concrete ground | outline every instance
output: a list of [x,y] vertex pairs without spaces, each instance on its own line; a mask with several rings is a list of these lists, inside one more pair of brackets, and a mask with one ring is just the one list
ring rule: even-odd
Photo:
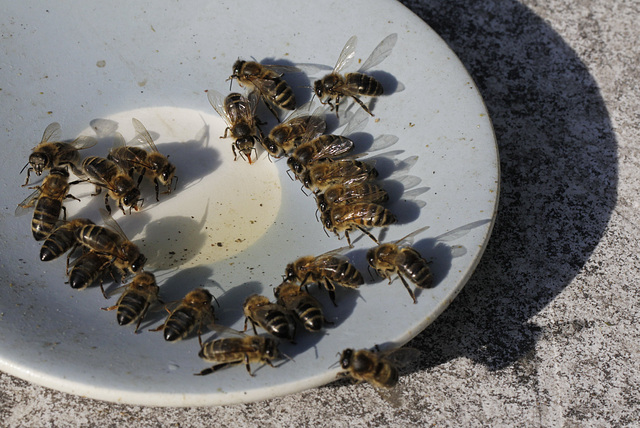
[[294,395],[251,404],[209,408],[164,409],[110,404],[67,395],[0,374],[0,425],[7,426],[236,426],[569,426],[634,426],[640,418],[640,295],[636,281],[640,276],[638,255],[640,196],[640,83],[640,1],[570,0],[505,0],[465,1],[405,0],[405,4],[437,31],[466,65],[483,95],[494,124],[501,156],[502,184],[498,218],[487,251],[471,280],[450,307],[431,325],[408,345],[423,350],[421,361],[404,372],[399,387],[391,393],[380,392],[367,385],[354,385],[342,382]]

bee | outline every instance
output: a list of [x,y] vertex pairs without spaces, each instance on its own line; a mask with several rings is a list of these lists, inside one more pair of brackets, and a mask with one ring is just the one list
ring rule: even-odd
[[109,215],[105,211],[101,211],[102,219],[108,227],[91,224],[85,225],[75,230],[75,236],[78,243],[87,249],[109,257],[115,268],[122,274],[126,276],[129,273],[138,273],[144,266],[147,259],[140,251],[137,245],[128,239],[126,235],[117,222]]
[[29,157],[28,163],[23,167],[22,172],[27,167],[27,177],[23,186],[27,186],[32,170],[38,177],[42,174],[44,170],[63,165],[68,165],[75,171],[80,158],[78,150],[90,148],[97,144],[97,139],[87,136],[81,136],[71,142],[60,142],[61,134],[60,123],[54,122],[47,126],[43,134],[41,141],[33,150]]
[[388,209],[378,204],[363,202],[350,204],[333,206],[321,213],[321,221],[326,229],[333,232],[340,238],[339,232],[344,231],[349,247],[352,247],[349,235],[349,232],[357,228],[371,238],[374,242],[378,243],[378,240],[364,227],[385,227],[397,222],[395,215]]
[[237,60],[233,66],[233,73],[228,79],[237,79],[241,86],[247,87],[252,92],[256,92],[264,100],[265,104],[279,121],[279,116],[271,105],[287,110],[294,110],[296,106],[295,96],[291,87],[282,79],[282,75],[286,72],[301,72],[298,68],[290,66],[265,65],[252,61]]
[[215,320],[214,309],[212,303],[214,297],[210,292],[203,288],[198,288],[189,292],[169,315],[163,324],[149,331],[156,331],[163,330],[164,339],[167,341],[175,341],[180,340],[186,337],[195,329],[197,333],[200,346],[202,347],[202,343],[201,334],[203,326],[212,326]]
[[143,200],[140,197],[140,192],[133,180],[118,164],[111,160],[105,158],[94,156],[83,159],[82,166],[83,175],[89,178],[87,180],[96,186],[96,191],[92,196],[100,194],[103,187],[107,189],[107,195],[105,195],[105,206],[108,212],[111,213],[111,208],[108,202],[109,196],[116,201],[119,208],[126,214],[125,207],[128,207],[130,213],[132,208],[139,211],[138,203],[142,204]]
[[237,93],[231,93],[223,98],[222,94],[213,90],[208,90],[208,97],[209,101],[218,114],[223,118],[227,124],[224,135],[220,138],[227,138],[228,132],[235,141],[232,145],[232,149],[234,156],[234,160],[237,160],[237,151],[239,151],[241,156],[247,159],[250,164],[252,163],[251,154],[256,151],[255,146],[255,142],[261,142],[262,136],[258,134],[257,122],[255,112],[257,101],[256,95],[252,93],[247,97]]
[[[63,223],[56,227],[50,235],[46,239],[41,247],[40,258],[43,261],[50,261],[57,258],[66,252],[75,248],[78,244],[76,237],[76,230],[80,229],[81,227],[94,224],[91,220],[84,218],[77,218]],[[68,268],[69,258],[67,258],[67,270]]]
[[117,310],[116,315],[118,324],[122,326],[130,324],[137,320],[136,328],[134,333],[137,333],[140,325],[148,310],[152,304],[159,301],[159,289],[153,274],[148,272],[141,272],[133,278],[132,282],[128,284],[115,305],[101,309],[108,311]]
[[298,282],[301,288],[310,283],[317,283],[323,285],[329,293],[331,300],[335,306],[335,293],[336,285],[349,288],[355,289],[364,283],[364,278],[360,272],[349,260],[343,253],[348,247],[343,247],[325,253],[318,256],[304,256],[299,258],[286,266],[284,275],[285,281],[294,282]]
[[36,190],[17,206],[15,214],[20,215],[27,212],[29,208],[34,207],[34,211],[31,226],[33,237],[38,241],[44,240],[55,228],[60,216],[61,211],[63,214],[63,219],[66,219],[66,209],[63,205],[64,199],[69,199],[80,200],[67,192],[69,192],[70,185],[78,182],[69,183],[69,173],[66,167],[53,167],[47,177],[43,180],[42,185],[34,187]]
[[206,343],[200,348],[199,357],[207,361],[217,363],[213,366],[195,374],[202,376],[212,373],[226,367],[244,363],[247,371],[252,378],[255,375],[251,372],[250,363],[262,363],[274,367],[271,361],[280,357],[277,340],[267,337],[242,335],[244,337],[230,337],[217,339]]
[[340,365],[343,371],[338,374],[338,377],[349,377],[359,382],[367,382],[377,388],[393,388],[398,382],[399,376],[398,369],[414,361],[419,357],[420,351],[414,348],[399,348],[384,352],[375,352],[363,349],[359,351],[349,348],[342,351],[340,355]]
[[305,187],[315,192],[320,192],[332,185],[341,183],[342,184],[349,185],[366,181],[378,176],[377,170],[369,163],[352,159],[341,159],[331,162],[321,162],[311,165],[298,177]]
[[370,180],[357,183],[346,184],[342,183],[337,183],[326,188],[323,192],[316,194],[316,198],[318,207],[321,212],[328,210],[331,206],[348,204],[362,202],[381,204],[388,201],[389,197],[386,191],[373,181]]
[[405,276],[409,278],[417,287],[425,289],[433,286],[433,277],[427,261],[412,247],[409,244],[414,236],[426,230],[428,225],[415,231],[397,241],[390,243],[384,243],[374,248],[368,250],[366,256],[370,267],[374,269],[381,277],[388,279],[390,284],[392,274],[397,274],[400,279],[412,298],[414,303],[417,302],[413,291],[407,282]]
[[127,146],[122,138],[121,134],[116,134],[116,139],[117,145],[111,149],[108,158],[120,165],[124,170],[129,171],[129,175],[132,176],[132,171],[136,171],[139,175],[138,180],[138,186],[145,175],[154,181],[156,201],[159,201],[159,186],[161,184],[167,188],[166,193],[171,193],[173,181],[175,177],[175,181],[174,190],[177,185],[178,178],[175,174],[176,166],[169,162],[168,157],[159,152],[151,136],[145,127],[139,120],[132,118],[132,122],[137,133],[135,138],[140,142],[147,146],[150,150],[146,150],[139,147],[131,146]]
[[101,281],[106,273],[110,273],[112,265],[111,260],[109,256],[92,251],[88,251],[76,259],[73,267],[69,273],[69,284],[74,289],[84,289],[91,285],[100,279],[100,287],[103,294],[107,298]]
[[[366,105],[360,100],[359,96],[366,96],[375,97],[383,94],[382,84],[374,78],[363,73],[383,61],[391,52],[397,40],[397,34],[394,33],[383,39],[358,71],[341,76],[340,72],[350,61],[354,56],[358,37],[353,36],[349,39],[344,47],[332,72],[321,79],[314,82],[314,92],[322,104],[329,104],[333,112],[334,106],[337,114],[340,103],[342,97],[352,97],[369,115],[374,116]],[[335,101],[335,107],[331,101]]]
[[243,305],[243,310],[245,317],[245,321],[244,332],[247,328],[247,322],[250,321],[254,331],[257,335],[256,324],[275,337],[287,339],[293,341],[295,330],[295,324],[285,308],[277,304],[271,303],[267,297],[256,294],[248,296]]
[[277,303],[293,313],[308,331],[315,332],[320,331],[323,327],[325,323],[328,323],[324,316],[322,307],[319,301],[312,296],[302,287],[292,282],[285,281],[274,289],[274,294],[277,300]]
[[354,150],[354,142],[350,139],[346,137],[338,135],[321,135],[321,136],[300,145],[295,149],[287,161],[287,165],[296,176],[300,176],[306,170],[307,166],[323,160],[328,160],[337,159],[345,156]]
[[325,131],[326,127],[326,123],[318,108],[312,115],[306,114],[309,110],[303,107],[293,112],[284,122],[274,126],[268,135],[262,140],[262,144],[266,151],[273,157],[278,158],[291,153],[299,144],[311,140]]

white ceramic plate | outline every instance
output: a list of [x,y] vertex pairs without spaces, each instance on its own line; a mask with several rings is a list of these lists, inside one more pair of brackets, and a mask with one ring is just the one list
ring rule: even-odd
[[[0,111],[3,122],[1,258],[3,285],[0,289],[0,369],[32,382],[71,393],[115,402],[167,406],[213,405],[264,399],[321,385],[335,379],[337,353],[346,347],[365,348],[405,343],[425,328],[448,305],[468,279],[481,256],[492,227],[498,195],[498,159],[491,123],[474,83],[447,45],[422,21],[398,3],[387,0],[308,3],[292,1],[213,1],[81,2],[64,4],[3,2],[0,80]],[[270,162],[263,154],[255,165],[233,160],[229,140],[219,140],[225,125],[209,105],[205,90],[210,87],[226,94],[231,66],[237,58],[333,66],[346,40],[355,33],[359,39],[356,58],[364,61],[377,43],[390,33],[399,33],[394,51],[373,73],[394,92],[373,104],[375,116],[355,140],[365,148],[380,134],[397,135],[398,160],[417,154],[420,160],[409,170],[428,190],[418,197],[427,205],[401,199],[401,186],[393,178],[394,163],[382,158],[377,165],[393,198],[390,206],[401,221],[382,235],[387,242],[428,224],[431,228],[416,238],[416,246],[431,262],[437,285],[420,293],[415,305],[400,283],[368,279],[358,292],[338,290],[338,308],[331,306],[326,294],[313,288],[334,324],[324,335],[299,334],[297,345],[283,344],[281,349],[295,359],[276,369],[254,365],[253,379],[241,365],[204,377],[192,376],[209,365],[198,358],[197,338],[166,344],[161,334],[146,331],[163,320],[163,313],[152,314],[140,334],[134,335],[132,327],[118,327],[114,313],[99,310],[115,302],[115,297],[106,302],[96,287],[77,292],[65,284],[64,258],[46,264],[38,260],[40,244],[31,237],[29,216],[14,217],[15,206],[29,193],[19,172],[49,122],[60,121],[65,139],[92,133],[90,125],[95,118],[112,120],[127,139],[134,137],[130,117],[139,118],[154,135],[158,147],[178,166],[178,191],[155,202],[151,184],[143,182],[144,210],[129,216],[115,215],[128,236],[141,245],[149,260],[148,269],[156,273],[165,300],[177,299],[196,286],[205,286],[219,299],[219,323],[242,328],[241,302],[254,291],[272,296],[272,286],[280,282],[286,264],[302,255],[319,254],[346,244],[326,234],[315,218],[315,205],[286,174],[286,162]],[[97,221],[102,198],[90,198],[91,189],[80,185],[72,190],[83,202],[68,202],[69,216],[86,215]],[[348,255],[361,268],[366,270],[365,253],[374,243],[363,236]],[[300,102],[311,99],[304,76],[291,76]],[[107,138],[84,154],[105,155],[109,147]]]

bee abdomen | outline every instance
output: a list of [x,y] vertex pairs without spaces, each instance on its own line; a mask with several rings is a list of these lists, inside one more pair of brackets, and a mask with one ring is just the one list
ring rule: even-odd
[[265,316],[265,329],[271,334],[279,338],[284,338],[289,339],[293,336],[293,332],[291,331],[290,324],[284,314],[278,311],[269,311]]
[[360,95],[371,96],[378,96],[383,94],[383,88],[381,84],[374,78],[365,74],[359,73],[350,73],[345,76],[346,77],[347,85],[357,87],[357,90]]
[[171,315],[170,319],[168,319],[163,331],[165,340],[170,341],[175,341],[183,338],[190,332],[194,325],[194,317],[190,314],[184,311],[178,310]]
[[45,239],[52,231],[54,229],[55,225],[59,218],[62,206],[62,202],[56,199],[46,198],[41,197],[36,205],[32,221],[32,230],[34,238],[38,241]]
[[122,326],[130,324],[138,318],[142,313],[146,304],[146,300],[143,296],[129,294],[124,296],[117,310],[117,322]]
[[310,331],[317,331],[322,329],[324,322],[324,316],[321,310],[317,307],[309,303],[302,302],[295,308],[295,312],[299,319],[302,321],[305,328]]
[[335,275],[333,275],[332,279],[344,286],[358,287],[364,283],[364,279],[360,271],[351,264],[349,263],[342,263],[335,271]]
[[274,103],[283,108],[289,110],[294,110],[296,107],[296,103],[295,96],[292,89],[289,86],[284,80],[278,79],[278,83],[276,84],[275,91],[273,98]]
[[405,263],[398,267],[400,271],[407,276],[420,288],[429,288],[433,286],[433,276],[426,260],[415,250],[411,248],[404,248],[403,252],[405,256]]
[[385,387],[390,388],[396,385],[398,381],[399,377],[398,370],[393,365],[382,362],[378,362],[375,369],[374,379],[378,380],[381,385]]

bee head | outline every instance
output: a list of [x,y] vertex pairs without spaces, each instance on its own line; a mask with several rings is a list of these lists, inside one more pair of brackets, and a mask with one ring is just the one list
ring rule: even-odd
[[29,157],[29,163],[31,167],[35,174],[39,176],[43,173],[44,169],[45,169],[51,165],[51,160],[49,156],[45,153],[39,152],[35,152],[37,153],[32,153]]
[[233,73],[231,77],[232,78],[238,78],[239,74],[240,75],[242,68],[246,62],[246,61],[238,59],[233,65]]
[[314,92],[317,97],[318,95],[318,98],[323,98],[324,92],[325,89],[323,84],[323,80],[318,80],[314,82]]
[[352,350],[354,349],[346,349],[341,353],[340,360],[340,364],[343,369],[347,369],[350,367],[352,360],[354,351]]

